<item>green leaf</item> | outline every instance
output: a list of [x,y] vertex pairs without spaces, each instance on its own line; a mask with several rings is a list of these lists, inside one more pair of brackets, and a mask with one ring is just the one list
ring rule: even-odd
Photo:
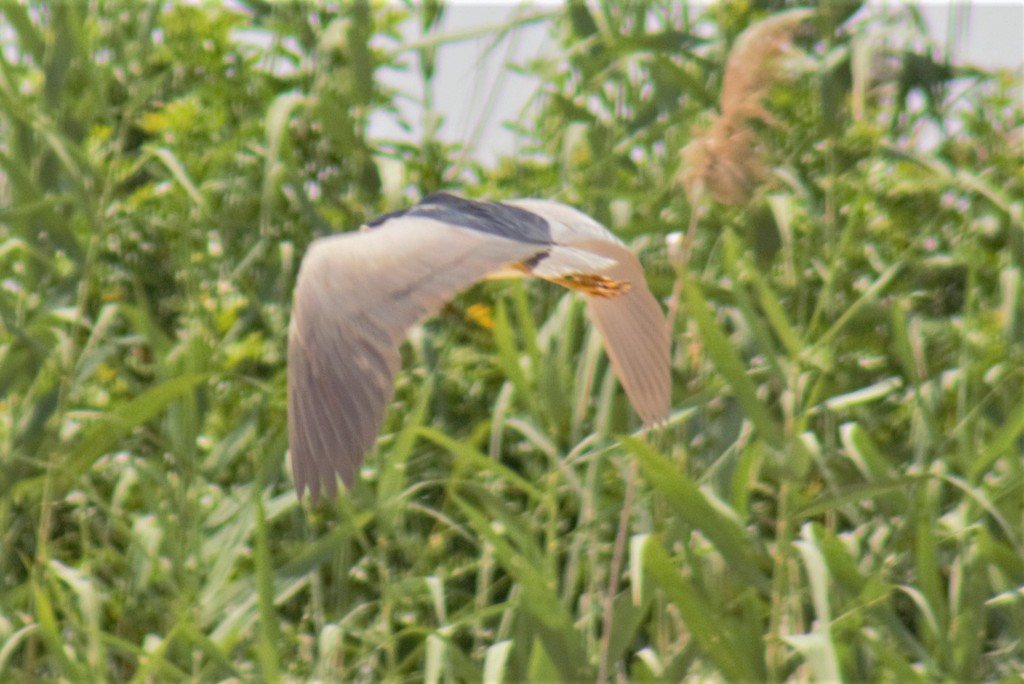
[[498,360],[504,374],[512,383],[516,391],[516,398],[527,405],[533,415],[542,415],[537,407],[537,403],[520,362],[520,353],[515,342],[515,337],[506,306],[503,300],[499,300],[495,308],[493,334],[498,353]]
[[782,448],[785,442],[783,427],[778,423],[758,396],[754,383],[747,374],[744,364],[717,323],[697,283],[689,278],[684,276],[682,289],[686,299],[688,312],[699,328],[704,341],[705,350],[732,389],[746,416],[754,425],[767,442],[776,448]]
[[168,170],[181,187],[185,190],[189,197],[198,209],[206,216],[210,215],[210,210],[202,194],[191,178],[185,167],[172,150],[164,147],[149,148],[149,154],[159,160]]
[[406,485],[405,469],[427,416],[427,412],[433,392],[434,377],[432,373],[418,391],[415,405],[403,421],[401,430],[398,434],[391,448],[378,459],[382,461],[378,499],[385,507],[382,520],[389,529],[393,529],[398,520],[396,516],[402,507],[399,503],[400,496]]
[[659,542],[653,537],[647,540],[644,550],[644,563],[646,571],[666,594],[678,610],[688,630],[703,652],[715,663],[728,681],[763,681],[765,677],[764,667],[760,660],[761,644],[736,643],[732,637],[733,629],[722,617],[721,611],[713,604],[705,599],[705,594],[685,577],[679,564],[672,561]]
[[563,679],[569,681],[592,680],[593,676],[580,635],[576,629],[571,615],[566,611],[546,578],[537,570],[537,566],[527,561],[527,556],[541,557],[539,550],[534,549],[524,557],[523,548],[516,548],[506,539],[504,533],[493,525],[471,505],[457,496],[455,501],[478,534],[493,546],[496,558],[501,565],[514,579],[521,592],[520,600],[524,608],[536,622],[546,656],[555,666]]
[[542,498],[542,492],[536,485],[509,468],[490,458],[468,443],[459,441],[449,437],[442,432],[432,427],[421,426],[418,430],[419,435],[445,449],[454,455],[459,469],[472,472],[491,471],[507,483],[519,489],[528,495],[531,500],[537,501]]
[[880,275],[874,281],[854,303],[849,306],[828,330],[815,341],[815,348],[825,349],[832,345],[836,337],[845,330],[868,305],[877,302],[903,270],[903,263],[899,262],[890,266]]
[[805,524],[802,530],[803,540],[793,542],[803,560],[805,571],[811,584],[811,595],[815,613],[812,631],[806,634],[792,634],[782,637],[803,655],[816,681],[829,682],[843,681],[832,636],[832,616],[829,599],[829,587],[833,585],[824,557],[811,530],[810,524]]
[[1008,454],[1016,456],[1020,453],[1019,443],[1024,432],[1024,402],[1020,402],[1012,411],[988,442],[983,451],[971,462],[969,477],[970,482],[980,482],[983,474],[989,470],[1001,456]]
[[720,552],[730,568],[759,591],[767,594],[771,585],[763,569],[769,566],[769,559],[754,551],[753,542],[735,518],[727,516],[722,510],[712,505],[698,486],[667,458],[640,439],[624,435],[620,440],[638,460],[642,471],[650,486],[664,496],[667,503],[687,524],[702,531]]
[[55,498],[59,498],[69,489],[75,486],[76,481],[90,469],[99,458],[115,448],[117,444],[136,428],[155,418],[176,400],[184,397],[198,385],[208,380],[210,376],[205,373],[194,373],[176,377],[150,388],[138,396],[123,403],[102,417],[97,423],[86,429],[84,435],[76,448],[72,450],[67,460],[54,475],[55,489]]
[[482,680],[484,684],[503,684],[505,679],[507,663],[512,644],[511,640],[505,640],[492,644],[485,651],[483,674]]

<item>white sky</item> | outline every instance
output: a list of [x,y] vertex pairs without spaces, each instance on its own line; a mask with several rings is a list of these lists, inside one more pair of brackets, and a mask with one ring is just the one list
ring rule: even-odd
[[[542,21],[518,28],[496,46],[494,34],[442,46],[437,51],[434,84],[434,105],[445,119],[439,136],[447,142],[461,142],[474,148],[476,158],[490,165],[501,155],[515,151],[515,136],[501,124],[505,121],[529,120],[521,114],[531,101],[540,82],[537,78],[516,73],[506,68],[507,64],[524,66],[532,59],[554,51],[556,46],[549,36],[550,27]],[[505,24],[510,18],[545,12],[545,7],[479,2],[473,4],[457,3],[447,8],[439,33],[457,34]],[[370,137],[418,141],[423,128],[422,109],[411,101],[402,104],[402,110],[415,129],[409,133],[402,131],[395,122],[383,115],[371,120]],[[417,98],[422,97],[421,81],[415,52],[405,52],[406,72],[384,71],[377,74],[385,83]],[[419,38],[419,26],[414,24],[406,34],[412,40]],[[479,133],[475,129],[482,122],[483,126]]]
[[[1019,68],[1024,62],[1024,0],[1013,2],[993,2],[921,3],[920,8],[929,26],[931,34],[942,46],[951,45],[951,62],[956,63],[968,63],[987,68],[1002,67]],[[960,33],[949,35],[950,25],[962,27]]]
[[[448,142],[460,142],[472,149],[475,157],[489,166],[501,155],[515,152],[515,135],[501,124],[505,121],[527,121],[524,110],[530,105],[539,81],[504,69],[505,64],[524,65],[531,59],[557,50],[543,22],[519,28],[495,47],[493,35],[441,46],[438,51],[434,87],[434,105],[445,120],[438,136]],[[1019,68],[1024,64],[1024,0],[1011,0],[1002,2],[941,2],[917,3],[937,45],[950,48],[953,63],[967,63],[982,67],[1002,67]],[[555,3],[523,5],[477,0],[473,2],[450,2],[440,30],[443,34],[459,34],[505,23],[511,17],[543,12]],[[405,132],[387,115],[378,115],[371,121],[370,136],[377,139],[420,140],[423,128],[422,109],[411,101],[405,101],[402,108],[414,130]],[[411,68],[406,72],[382,72],[381,76],[387,84],[418,98],[423,97],[413,50],[405,54]],[[872,4],[898,8],[904,3],[880,1]],[[411,41],[418,37],[418,26],[413,25],[407,35]],[[949,26],[959,27],[959,33],[949,34]]]

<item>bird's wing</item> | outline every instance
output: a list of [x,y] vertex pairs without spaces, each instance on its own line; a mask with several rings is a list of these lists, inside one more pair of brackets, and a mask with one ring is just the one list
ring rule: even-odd
[[399,346],[409,327],[438,308],[457,292],[506,265],[528,260],[547,251],[548,245],[525,243],[424,218],[395,218],[379,228],[320,239],[312,243],[302,263],[297,281],[289,339],[288,366],[289,428],[292,465],[300,498],[308,487],[315,498],[323,488],[333,497],[337,490],[336,476],[349,485],[365,453],[371,448],[393,392],[393,378],[400,365]]
[[633,406],[645,424],[651,426],[665,421],[668,417],[670,402],[670,335],[665,317],[659,304],[648,288],[642,267],[635,255],[620,244],[595,239],[576,242],[574,246],[614,260],[616,264],[600,273],[613,281],[627,281],[630,286],[628,292],[610,298],[593,296],[586,297],[589,315],[602,336],[612,366]]
[[[665,317],[658,303],[648,288],[641,264],[616,236],[593,218],[574,208],[554,201],[538,199],[522,199],[503,202],[539,214],[548,221],[551,238],[556,244],[615,261],[614,265],[599,270],[600,275],[613,281],[627,281],[631,289],[626,293],[610,298],[587,296],[588,313],[601,334],[613,368],[635,409],[646,425],[655,425],[667,419],[670,405],[670,336]],[[545,277],[535,269],[535,275]]]
[[573,245],[586,240],[597,240],[622,245],[622,241],[599,222],[576,208],[555,201],[535,198],[525,198],[503,201],[502,204],[513,206],[541,216],[547,221],[551,242],[562,245]]

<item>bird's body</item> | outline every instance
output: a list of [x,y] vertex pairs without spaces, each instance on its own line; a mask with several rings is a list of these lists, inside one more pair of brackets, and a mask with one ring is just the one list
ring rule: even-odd
[[373,445],[393,390],[393,379],[400,366],[399,346],[409,327],[436,310],[457,293],[482,278],[539,276],[587,294],[589,314],[601,333],[614,368],[639,416],[650,426],[666,419],[669,405],[669,335],[661,308],[648,290],[639,261],[613,234],[591,218],[568,206],[546,200],[526,199],[498,203],[471,201],[443,193],[430,196],[409,209],[381,216],[368,224],[365,230],[318,239],[308,249],[298,276],[289,338],[288,371],[290,449],[296,484],[300,497],[308,487],[316,498],[322,489],[335,496],[338,476],[349,486],[364,455]]

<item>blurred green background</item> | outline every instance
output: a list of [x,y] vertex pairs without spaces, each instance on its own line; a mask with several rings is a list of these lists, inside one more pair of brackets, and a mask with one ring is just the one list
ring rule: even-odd
[[[595,681],[765,680],[1016,681],[1024,671],[1024,175],[1021,73],[948,63],[914,11],[824,2],[765,103],[776,124],[753,123],[768,178],[742,207],[686,200],[678,155],[716,112],[728,48],[748,25],[785,8],[782,2],[597,3],[529,10],[480,35],[496,45],[520,24],[549,21],[551,52],[517,67],[541,81],[536,101],[515,126],[523,147],[485,167],[469,149],[441,140],[432,92],[437,48],[459,38],[437,31],[445,6],[346,2],[335,8],[254,0],[228,6],[127,2],[0,4],[0,681]],[[443,188],[482,200],[538,195],[573,204],[613,228],[642,255],[652,289],[673,314],[673,416],[668,427],[643,436],[575,296],[543,282],[490,282],[475,287],[412,332],[382,437],[352,491],[318,508],[296,500],[286,464],[285,351],[292,285],[306,245]],[[371,137],[369,119],[382,114],[410,129],[404,95],[384,85],[383,70],[408,66],[424,85],[417,140]],[[693,223],[696,240],[688,268],[671,248]],[[398,28],[414,21],[423,37],[410,43]]]

